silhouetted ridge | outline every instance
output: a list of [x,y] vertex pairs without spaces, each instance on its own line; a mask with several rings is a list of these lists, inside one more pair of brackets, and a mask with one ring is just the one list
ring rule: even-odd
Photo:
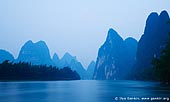
[[169,15],[167,11],[165,10],[160,13],[160,18],[163,19],[169,19]]
[[74,70],[80,75],[81,79],[86,79],[87,78],[86,75],[86,71],[82,65],[77,59],[76,56],[73,56],[67,52],[68,53],[65,53],[63,57],[60,59],[58,58],[57,54],[54,54],[53,57],[52,62],[53,60],[54,65],[60,68],[66,67],[70,67],[73,71]]
[[107,38],[106,41],[110,41],[119,40],[123,40],[120,36],[114,29],[110,28],[108,32]]
[[137,40],[131,37],[129,37],[125,39],[124,42],[132,43],[136,43],[137,41]]
[[12,54],[5,50],[0,49],[0,63],[1,63],[6,60],[13,61],[14,61],[14,58]]
[[[129,38],[124,41],[123,40],[120,36],[115,30],[111,29],[109,29],[108,34],[106,40],[102,46],[100,48],[98,52],[98,55],[96,63],[94,72],[93,79],[102,80],[106,80],[104,79],[110,80],[121,79],[125,79],[125,76],[129,73],[130,69],[130,68],[133,64],[135,60],[135,57],[137,45],[137,41],[132,38]],[[127,45],[128,44],[130,45]]]
[[54,54],[52,59],[57,60],[59,60],[59,58],[57,54],[56,53]]
[[95,64],[97,64],[93,61],[91,61],[87,68],[87,79],[91,79],[90,80],[93,78],[93,74],[95,69]]
[[61,61],[68,63],[71,63],[72,60],[77,60],[75,55],[74,58],[72,55],[67,52],[66,52],[62,58],[61,57]]
[[55,66],[59,67],[60,65],[60,60],[57,54],[55,53],[52,58],[52,60],[54,64],[54,66]]
[[[138,46],[136,57],[136,61],[134,67],[132,71],[135,75],[131,77],[134,79],[138,79],[142,80],[146,79],[147,81],[148,79],[152,80],[153,78],[153,70],[151,69],[152,65],[151,63],[152,63],[153,58],[159,58],[160,56],[161,51],[164,49],[165,44],[168,40],[169,39],[168,34],[170,31],[170,25],[166,22],[169,22],[170,21],[168,13],[166,11],[162,11],[159,16],[157,13],[151,13],[148,17],[147,19],[144,33],[139,41]],[[147,69],[147,73],[150,73],[146,75],[146,71]]]
[[33,65],[45,65],[49,66],[51,65],[58,68],[63,69],[64,67],[68,67],[75,71],[80,75],[81,79],[87,79],[87,75],[88,76],[85,69],[84,69],[82,65],[76,58],[76,56],[73,57],[71,54],[67,53],[65,53],[63,57],[60,60],[56,52],[53,56],[51,60],[51,58],[48,47],[44,41],[40,41],[36,42],[35,43],[30,40],[29,40],[22,46],[17,59],[15,61],[14,58],[11,54],[6,52],[6,51],[3,50],[1,51],[0,49],[0,61],[1,63],[6,60],[14,61],[16,63],[24,62],[25,63],[31,63]]
[[34,43],[30,40],[24,44],[21,49],[19,55],[17,59],[17,62],[21,61],[22,62],[29,62],[36,65],[41,65],[45,64],[48,65],[52,65],[52,63],[50,55],[49,50],[45,42],[43,41],[39,41],[35,43]]

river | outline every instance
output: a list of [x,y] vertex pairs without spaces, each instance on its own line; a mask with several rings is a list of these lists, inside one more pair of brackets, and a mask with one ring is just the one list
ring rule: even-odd
[[170,88],[161,86],[159,83],[154,82],[132,81],[105,81],[85,80],[79,80],[75,81],[38,81],[16,82],[0,82],[0,102],[127,102],[125,101],[132,102],[140,102],[151,101],[152,99],[152,102],[157,100],[162,101],[170,101]]

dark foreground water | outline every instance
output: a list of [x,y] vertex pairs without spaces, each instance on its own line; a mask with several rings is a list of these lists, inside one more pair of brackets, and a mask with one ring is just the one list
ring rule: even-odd
[[154,100],[165,101],[169,100],[170,102],[170,88],[162,86],[161,86],[157,83],[152,82],[130,81],[91,81],[81,80],[79,81],[45,81],[41,82],[37,81],[23,82],[0,82],[0,102],[117,102],[115,101],[122,102],[126,102],[124,101],[132,102],[136,102],[140,101],[142,102]]

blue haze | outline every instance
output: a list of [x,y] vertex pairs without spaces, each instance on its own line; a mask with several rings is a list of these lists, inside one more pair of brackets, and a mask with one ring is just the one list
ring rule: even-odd
[[114,28],[124,39],[130,36],[136,38],[138,41],[143,32],[145,24],[146,18],[151,12],[155,11],[159,13],[163,10],[167,10],[170,15],[170,1],[168,0],[164,1],[160,0],[142,0],[138,1],[134,0],[107,0],[103,1],[95,0],[70,0],[72,1],[64,0],[29,0],[25,1],[21,0],[1,0],[0,3],[0,48],[10,51],[16,58],[22,45],[28,40],[32,40],[35,42],[41,40],[45,41],[49,47],[51,56],[56,52],[61,59],[65,52],[69,52],[73,55],[77,56],[78,60],[85,66],[87,67],[91,60],[95,60],[97,56],[97,51],[100,46],[104,41],[107,35],[108,28]]
[[[132,100],[134,99],[128,100],[122,100],[118,97],[122,97],[126,98],[129,97],[134,98],[132,97],[140,98],[163,97],[161,98],[168,97],[169,97],[169,93],[170,91],[168,87],[163,87],[159,85],[159,83],[152,82],[132,81],[92,81],[86,80],[88,81],[83,81],[79,80],[81,81],[45,81],[41,82],[37,81],[33,82],[32,81],[26,82],[0,82],[0,101],[3,102],[69,102],[67,101],[76,102],[150,102],[151,100],[152,99],[146,100]],[[119,100],[114,100],[117,96]],[[159,101],[163,101],[163,98],[162,100]]]

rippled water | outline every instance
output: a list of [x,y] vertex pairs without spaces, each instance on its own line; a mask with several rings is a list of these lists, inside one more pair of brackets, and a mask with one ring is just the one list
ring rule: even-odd
[[92,81],[80,80],[78,81],[46,81],[38,82],[40,81],[20,82],[0,82],[0,102],[106,102],[125,101],[134,102],[132,100],[130,101],[130,98],[139,98],[141,99],[135,101],[142,101],[144,102],[141,98],[162,97],[160,98],[166,97],[170,97],[170,88],[161,86],[160,87],[159,83],[150,82],[132,81]]

